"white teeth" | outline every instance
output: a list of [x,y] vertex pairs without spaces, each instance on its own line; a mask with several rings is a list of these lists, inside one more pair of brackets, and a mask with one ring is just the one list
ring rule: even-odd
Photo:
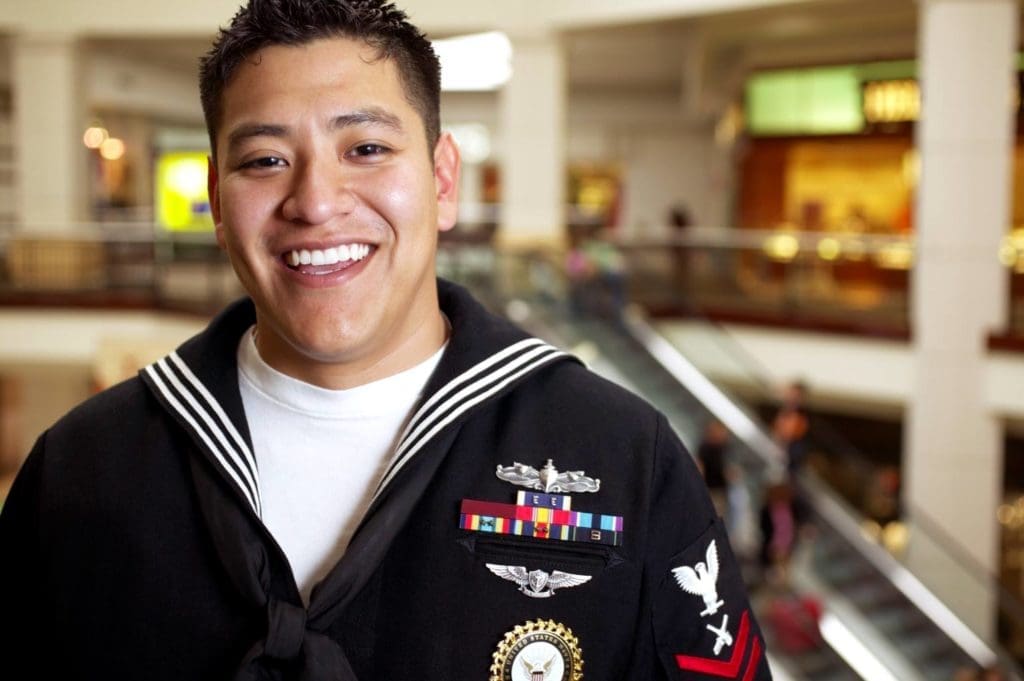
[[303,249],[290,251],[285,257],[287,263],[294,268],[300,265],[311,265],[315,266],[328,265],[349,261],[357,262],[368,256],[371,247],[367,244],[343,244],[336,247],[329,248],[322,250],[309,250]]

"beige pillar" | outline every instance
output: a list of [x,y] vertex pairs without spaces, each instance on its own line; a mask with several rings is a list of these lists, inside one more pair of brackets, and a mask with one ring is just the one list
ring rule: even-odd
[[513,37],[513,76],[500,93],[500,118],[503,154],[501,170],[502,207],[499,241],[507,245],[559,245],[563,242],[566,211],[565,127],[567,90],[565,57],[558,37],[547,32]]
[[63,229],[85,217],[87,205],[85,186],[87,158],[81,139],[85,126],[81,107],[79,50],[75,38],[66,35],[24,34],[15,37],[12,44],[13,144],[16,161],[15,215],[24,230]]
[[[1016,71],[1018,7],[1015,0],[920,0],[919,71],[923,95],[923,108],[916,141],[922,168],[917,207],[917,258],[912,281],[912,321],[915,380],[906,422],[905,500],[912,519],[915,511],[927,513],[947,537],[954,538],[976,563],[993,575],[997,569],[998,534],[995,512],[1001,496],[1002,428],[996,416],[986,407],[984,377],[988,333],[1004,328],[1009,279],[997,259],[999,242],[1008,228],[1014,120],[1012,85]],[[920,526],[912,528],[909,558],[913,569],[980,632],[993,631],[992,603],[980,587],[985,577],[975,568],[960,570]]]

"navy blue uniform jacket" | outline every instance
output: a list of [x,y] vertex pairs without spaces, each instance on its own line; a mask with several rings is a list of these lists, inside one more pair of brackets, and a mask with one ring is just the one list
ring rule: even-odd
[[[236,303],[172,354],[70,412],[41,436],[15,481],[0,518],[1,654],[6,671],[27,670],[25,678],[186,680],[271,679],[362,681],[479,681],[490,678],[498,646],[520,624],[548,620],[572,632],[582,665],[563,680],[769,679],[762,641],[723,531],[694,464],[661,415],[638,398],[587,371],[578,361],[483,310],[462,288],[441,281],[441,305],[454,330],[376,496],[343,558],[313,592],[309,608],[304,608],[287,560],[260,520],[259,477],[238,389],[236,351],[241,334],[255,321],[251,302]],[[572,494],[572,508],[623,517],[619,545],[567,541],[459,529],[460,504],[465,498],[514,505],[518,488],[496,477],[496,468],[518,462],[539,468],[550,458],[561,471],[581,471],[602,481],[598,492]],[[542,598],[493,573],[488,564],[589,576],[589,581]],[[702,590],[683,579],[703,572]]]

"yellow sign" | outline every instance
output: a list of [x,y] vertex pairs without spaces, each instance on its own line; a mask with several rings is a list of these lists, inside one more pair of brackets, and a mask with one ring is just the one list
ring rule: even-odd
[[863,87],[863,113],[867,123],[891,123],[916,121],[920,115],[921,101],[920,89],[916,80],[908,79],[867,82]]
[[157,160],[154,192],[156,199],[155,215],[159,225],[170,231],[211,231],[213,227],[207,192],[207,153],[202,151],[175,151],[161,154]]

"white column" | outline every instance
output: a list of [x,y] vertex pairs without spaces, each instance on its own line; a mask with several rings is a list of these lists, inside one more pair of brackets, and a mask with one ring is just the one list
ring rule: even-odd
[[[1002,429],[998,418],[986,408],[984,377],[987,335],[1004,327],[1008,296],[1007,272],[997,263],[998,246],[1009,225],[1011,169],[1014,121],[1013,100],[1018,13],[1016,0],[920,0],[919,71],[923,95],[923,109],[916,140],[922,170],[917,205],[917,258],[912,281],[912,321],[915,379],[906,421],[905,500],[911,514],[920,508],[992,575],[997,571],[998,529],[995,513],[1001,495]],[[909,555],[912,565],[945,600],[958,593],[955,609],[968,611],[970,622],[985,632],[993,627],[991,602],[973,587],[981,582],[956,574],[918,528],[913,529]]]
[[567,89],[565,57],[558,36],[543,33],[525,36],[513,36],[513,76],[500,93],[503,159],[501,170],[502,213],[499,240],[505,245],[560,245],[564,239],[566,170],[565,165],[565,131]]
[[12,44],[13,143],[16,169],[15,196],[15,215],[25,230],[63,228],[85,216],[87,204],[85,189],[87,159],[81,140],[84,128],[81,102],[79,52],[75,39],[68,35],[17,35]]

